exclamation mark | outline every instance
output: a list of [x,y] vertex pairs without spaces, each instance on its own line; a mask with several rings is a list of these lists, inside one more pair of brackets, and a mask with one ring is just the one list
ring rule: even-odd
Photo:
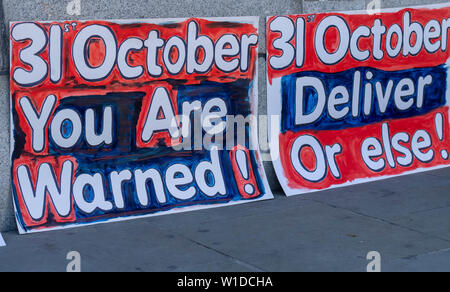
[[261,194],[257,188],[257,184],[256,180],[250,160],[250,155],[249,150],[244,147],[240,146],[236,146],[230,153],[230,157],[232,162],[234,175],[239,191],[242,197],[247,199],[254,198]]
[[[237,150],[236,153],[236,159],[239,169],[244,180],[248,181],[250,177],[249,173],[249,169],[247,161],[247,156],[244,150]],[[255,190],[255,188],[250,184],[246,184],[244,187],[245,192],[249,195],[253,195]]]
[[[436,132],[440,141],[443,141],[444,137],[444,131],[443,116],[441,113],[437,113],[435,117],[435,124]],[[445,150],[441,150],[441,155],[444,160],[448,160],[449,156],[449,155],[448,151],[444,149]]]

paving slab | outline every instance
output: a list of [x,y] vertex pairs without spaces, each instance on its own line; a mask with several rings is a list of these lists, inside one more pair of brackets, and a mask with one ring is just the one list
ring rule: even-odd
[[268,271],[365,271],[367,263],[365,259],[367,253],[374,250],[380,252],[385,258],[403,258],[448,247],[450,242],[399,226],[356,214],[352,212],[318,203],[313,204],[294,198],[303,203],[291,208],[281,208],[270,213],[236,218],[223,221],[207,222],[203,223],[201,229],[189,225],[172,227],[170,230],[208,246],[213,246],[225,253]]
[[235,260],[176,235],[158,229],[136,221],[106,225],[91,226],[80,229],[20,236],[10,233],[3,234],[8,245],[0,249],[0,271],[39,271],[64,272],[69,261],[65,258],[70,251],[78,251],[81,256],[81,271],[103,271],[107,272],[116,271],[167,271],[174,272],[179,271],[202,270],[201,265],[212,271],[256,271],[247,265],[240,264]]
[[[317,201],[324,202],[330,205],[351,210],[355,212],[383,219],[388,219],[395,216],[409,215],[408,214],[437,208],[450,207],[450,177],[447,176],[450,168],[447,168],[439,170],[392,178],[380,181],[362,184],[315,193],[308,194],[303,197]],[[450,222],[450,215],[444,219]]]
[[411,213],[407,215],[390,217],[388,220],[402,226],[406,226],[412,229],[417,230],[432,235],[436,237],[441,237],[447,240],[450,240],[450,207],[445,207],[441,208],[437,208],[423,211],[415,212]]
[[393,261],[388,261],[381,264],[381,269],[387,272],[396,272],[400,271],[417,272],[448,272],[450,269],[450,249],[441,250],[419,255],[401,259]]

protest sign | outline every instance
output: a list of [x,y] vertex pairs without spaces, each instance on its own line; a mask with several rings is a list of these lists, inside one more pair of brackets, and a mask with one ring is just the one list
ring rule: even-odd
[[450,11],[449,4],[434,6],[384,10],[376,14],[361,12],[326,13],[269,17],[267,23],[268,110],[273,120],[279,117],[276,129],[272,128],[272,146],[271,153],[277,175],[287,195],[299,194],[440,168],[450,165],[449,80],[448,76]]
[[261,163],[256,133],[257,95],[258,17],[174,19],[119,21],[16,22],[10,25],[11,55],[11,118],[13,195],[18,226],[21,233],[33,232],[200,209],[273,198]]

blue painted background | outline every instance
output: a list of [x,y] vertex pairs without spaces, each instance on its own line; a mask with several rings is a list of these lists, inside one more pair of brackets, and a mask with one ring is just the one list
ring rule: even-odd
[[[338,73],[302,72],[282,77],[282,111],[281,132],[292,131],[297,132],[301,130],[337,130],[354,127],[357,127],[379,122],[390,119],[399,119],[422,115],[432,111],[446,104],[446,71],[445,64],[437,67],[414,69],[401,71],[389,72],[366,67],[355,68]],[[350,98],[348,105],[350,105],[350,111],[348,115],[340,120],[334,120],[328,113],[326,104],[324,111],[319,119],[312,124],[295,126],[295,114],[296,84],[297,78],[306,76],[320,78],[324,85],[328,104],[328,97],[332,90],[337,86],[345,86],[349,92]],[[412,79],[415,85],[415,92],[412,96],[416,101],[417,95],[417,82],[419,78],[430,75],[434,78],[431,85],[425,87],[424,94],[424,102],[423,107],[419,109],[415,105],[406,111],[400,111],[395,107],[394,98],[394,93],[396,85],[401,79],[406,78]],[[376,97],[375,84],[381,82],[384,94],[389,80],[393,80],[394,84],[391,97],[385,113],[381,113],[378,105],[378,101]],[[359,116],[353,117],[351,113],[351,106],[353,90],[353,78],[356,71],[361,71],[361,81],[359,101]],[[304,102],[305,114],[310,113],[315,109],[317,102],[317,92],[312,88],[305,88],[304,97]],[[364,88],[366,83],[371,83],[373,88],[372,111],[367,117],[364,113]],[[370,80],[366,80],[366,71],[372,72],[374,77]],[[337,106],[338,110],[346,105]]]

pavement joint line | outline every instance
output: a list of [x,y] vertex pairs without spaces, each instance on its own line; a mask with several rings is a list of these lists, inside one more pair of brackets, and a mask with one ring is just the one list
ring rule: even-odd
[[392,222],[388,220],[374,216],[369,215],[355,211],[354,210],[343,207],[338,206],[322,201],[315,199],[310,198],[310,200],[319,203],[321,203],[333,208],[345,210],[360,216],[366,217],[374,220],[389,224],[400,228],[426,236],[431,238],[438,239],[445,242],[450,243],[450,240],[448,239],[426,233],[419,230],[398,224],[399,223]]
[[446,205],[448,206],[437,207],[423,210],[413,211],[415,212],[410,212],[410,214],[418,214],[431,211],[443,209],[448,208],[450,207],[450,205]]
[[199,246],[207,249],[214,252],[231,259],[236,263],[244,267],[252,270],[256,270],[258,272],[266,272],[266,271],[252,264],[246,262],[226,253],[214,248],[195,240],[183,235],[176,232],[172,232],[179,236]]
[[426,256],[435,255],[445,252],[450,251],[450,248],[444,248],[446,249],[442,249],[428,252],[420,254],[413,255],[401,258],[401,259],[406,260],[416,259],[422,257]]
[[441,253],[450,251],[450,246],[449,248],[437,250],[435,251],[431,251],[426,253],[420,254],[419,254],[415,257],[421,257],[431,255],[439,254]]

